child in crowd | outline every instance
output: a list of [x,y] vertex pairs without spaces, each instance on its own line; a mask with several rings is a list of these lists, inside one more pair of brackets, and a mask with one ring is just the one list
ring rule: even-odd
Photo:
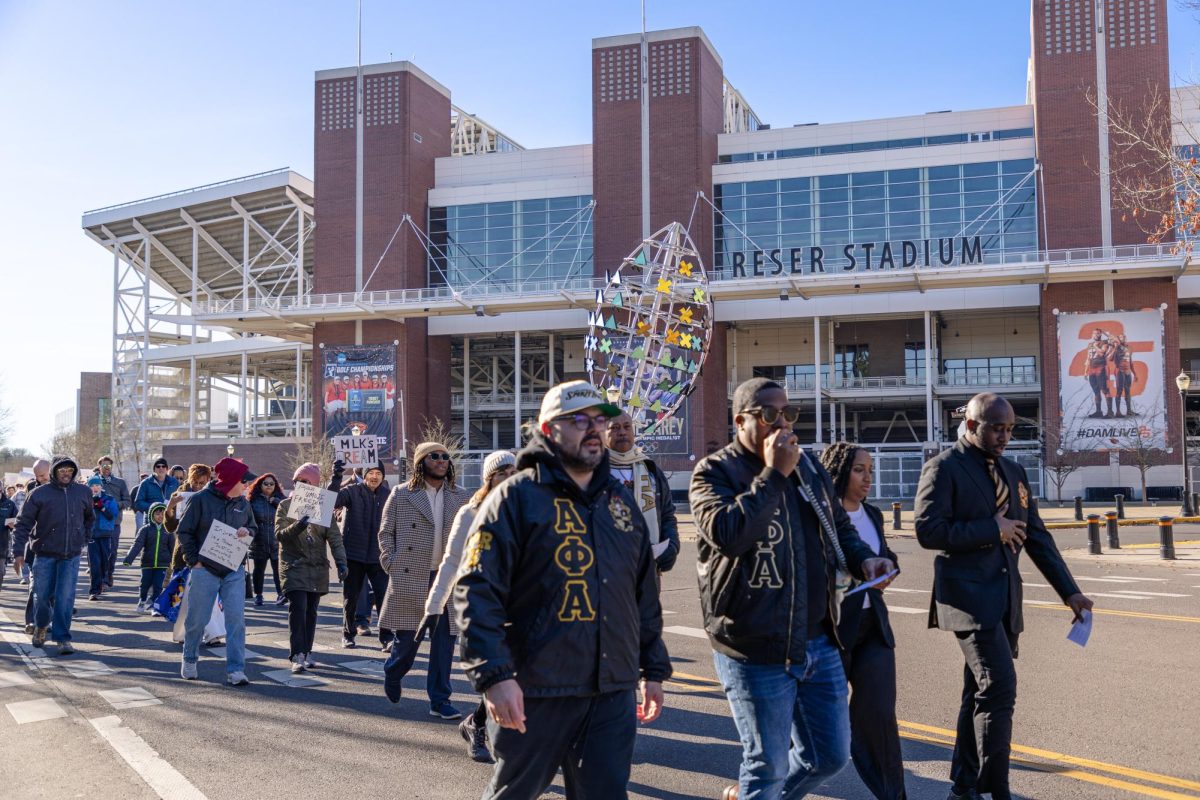
[[149,610],[151,614],[157,614],[153,609],[153,604],[163,587],[167,568],[170,564],[175,538],[164,526],[165,515],[167,506],[162,503],[154,503],[148,511],[149,522],[141,527],[123,562],[127,566],[131,565],[135,558],[141,553],[142,559],[141,563],[142,575],[137,609],[139,612]]

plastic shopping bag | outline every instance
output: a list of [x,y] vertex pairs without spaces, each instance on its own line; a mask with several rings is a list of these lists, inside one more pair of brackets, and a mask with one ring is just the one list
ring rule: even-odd
[[190,569],[185,567],[171,577],[165,588],[154,602],[154,609],[171,623],[176,621],[184,596]]

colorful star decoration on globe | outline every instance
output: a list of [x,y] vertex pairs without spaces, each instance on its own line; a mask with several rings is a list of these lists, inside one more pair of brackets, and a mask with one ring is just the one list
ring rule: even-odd
[[676,222],[668,225],[640,244],[607,279],[604,287],[596,291],[596,307],[589,317],[589,333],[585,340],[585,371],[609,399],[630,414],[640,434],[651,434],[677,411],[695,386],[709,350],[712,334],[713,306],[702,261],[684,226]]

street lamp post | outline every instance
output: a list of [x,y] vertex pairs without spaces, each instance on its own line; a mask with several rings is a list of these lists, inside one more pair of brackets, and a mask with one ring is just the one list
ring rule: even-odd
[[229,457],[233,457],[235,450],[234,444],[232,442],[227,445],[226,452]]
[[1190,517],[1194,514],[1191,505],[1191,485],[1188,464],[1188,457],[1186,411],[1186,399],[1191,380],[1186,371],[1181,371],[1175,381],[1180,394],[1181,408],[1181,428],[1182,452],[1184,476],[1183,487],[1184,493],[1182,509],[1183,516]]

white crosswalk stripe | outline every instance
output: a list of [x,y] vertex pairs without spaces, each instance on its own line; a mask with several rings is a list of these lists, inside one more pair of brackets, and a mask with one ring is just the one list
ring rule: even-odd
[[1132,594],[1149,596],[1154,597],[1179,598],[1185,598],[1193,596],[1189,594],[1154,592],[1139,590],[1113,590],[1119,594]]
[[158,705],[163,703],[146,689],[139,687],[129,687],[129,688],[99,691],[98,694],[115,709],[124,709]]
[[41,699],[10,703],[5,706],[18,725],[20,725],[65,717],[68,713],[52,698]]
[[0,688],[12,687],[23,685],[31,685],[35,683],[34,679],[23,670],[10,671],[0,672]]
[[709,638],[703,629],[685,626],[667,626],[663,628],[663,633],[672,633],[697,638]]
[[295,674],[291,673],[290,669],[263,672],[264,676],[283,685],[295,688],[301,688],[328,685],[328,681],[315,676],[310,672]]

